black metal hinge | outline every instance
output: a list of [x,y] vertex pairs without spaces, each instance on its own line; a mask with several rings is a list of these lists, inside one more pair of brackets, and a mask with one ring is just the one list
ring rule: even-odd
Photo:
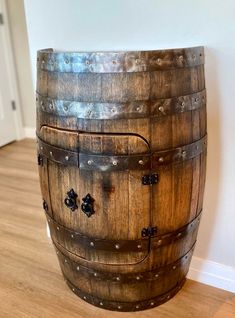
[[38,159],[37,157],[38,165],[44,166],[43,165],[43,156],[40,154],[38,154]]
[[150,227],[146,228],[143,228],[141,232],[142,237],[145,237],[150,236],[148,237],[154,236],[157,232],[157,227]]
[[156,174],[146,175],[142,176],[142,183],[143,185],[147,185],[156,184],[157,183],[159,178],[158,174],[154,173]]
[[43,202],[43,208],[47,213],[48,209],[48,205],[46,201],[44,199]]

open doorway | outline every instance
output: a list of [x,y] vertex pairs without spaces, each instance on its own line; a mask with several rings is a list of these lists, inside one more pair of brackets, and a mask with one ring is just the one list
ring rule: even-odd
[[[33,90],[29,57],[25,54],[27,39],[27,30],[22,27],[25,23],[23,1],[0,0],[0,147],[1,147],[15,140],[19,140],[26,137],[25,130],[26,122],[25,124],[24,111],[27,115],[27,109],[32,107],[33,97]],[[19,9],[20,5],[22,9],[20,13]]]

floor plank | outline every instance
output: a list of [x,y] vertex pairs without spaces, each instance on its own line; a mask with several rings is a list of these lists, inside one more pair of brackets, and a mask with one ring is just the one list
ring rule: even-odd
[[119,317],[154,318],[235,318],[235,294],[188,280],[180,293],[167,303],[157,308],[135,313],[120,313],[103,310],[92,306],[79,299],[68,289],[63,280],[53,248],[46,234],[46,222],[43,214],[36,161],[35,142],[27,139],[22,141],[13,143],[0,149],[0,267],[0,318],[47,318],[51,317],[90,318]]

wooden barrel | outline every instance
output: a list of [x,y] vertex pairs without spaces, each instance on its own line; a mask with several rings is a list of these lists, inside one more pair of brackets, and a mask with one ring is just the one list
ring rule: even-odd
[[196,240],[202,208],[206,163],[206,97],[204,75],[204,54],[203,47],[153,51],[76,53],[66,52],[55,52],[51,49],[39,51],[37,61],[38,74],[37,85],[37,117],[38,159],[43,205],[60,266],[67,283],[74,293],[89,303],[102,308],[120,311],[136,311],[158,306],[173,297],[180,289],[185,281]]

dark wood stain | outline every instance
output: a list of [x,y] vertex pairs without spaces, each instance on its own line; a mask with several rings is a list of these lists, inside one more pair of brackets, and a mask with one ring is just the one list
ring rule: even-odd
[[[168,233],[174,233],[194,220],[202,211],[206,166],[206,150],[189,159],[158,165],[152,163],[152,168],[127,170],[117,170],[106,171],[105,166],[98,170],[83,170],[73,165],[62,164],[45,157],[39,169],[42,196],[48,205],[48,214],[61,226],[71,230],[71,238],[51,232],[52,239],[56,247],[61,269],[71,289],[81,297],[97,306],[113,310],[133,311],[154,307],[173,297],[188,271],[192,254],[186,256],[195,244],[198,226],[184,236],[162,246],[159,237]],[[60,116],[51,105],[51,111],[43,109],[43,105],[37,104],[37,134],[45,142],[57,147],[90,155],[105,155],[116,165],[111,156],[125,156],[149,154],[154,158],[154,152],[185,146],[199,140],[206,135],[206,100],[203,92],[205,88],[203,47],[173,50],[144,52],[110,53],[84,53],[83,60],[77,55],[39,51],[38,56],[38,68],[37,91],[43,98],[90,103],[87,109],[100,115],[97,103],[127,103],[126,112],[133,112],[119,118],[104,118],[86,117],[80,118],[74,108],[71,116],[64,108]],[[141,230],[149,227],[158,227],[154,237],[145,238],[146,248],[138,250],[118,251],[121,241],[142,242]],[[80,209],[82,198],[89,193],[94,199],[94,214],[88,218]],[[64,203],[65,196],[71,188],[76,192],[78,209],[72,212]],[[158,277],[142,280],[140,276],[171,265],[171,269]],[[73,235],[77,232],[91,239],[94,249],[73,240]],[[95,249],[95,239],[117,242],[111,249]],[[160,176],[156,184],[142,185],[142,176],[156,173]],[[136,274],[136,281],[123,282],[118,279],[120,274],[127,275]],[[113,274],[113,279],[101,279],[96,275],[101,272],[108,277]],[[185,261],[174,267],[175,262],[184,257]],[[88,269],[81,274],[78,269],[80,265]],[[124,109],[118,106],[113,112]],[[154,110],[155,116],[150,116]],[[51,60],[58,62],[51,64]]]

